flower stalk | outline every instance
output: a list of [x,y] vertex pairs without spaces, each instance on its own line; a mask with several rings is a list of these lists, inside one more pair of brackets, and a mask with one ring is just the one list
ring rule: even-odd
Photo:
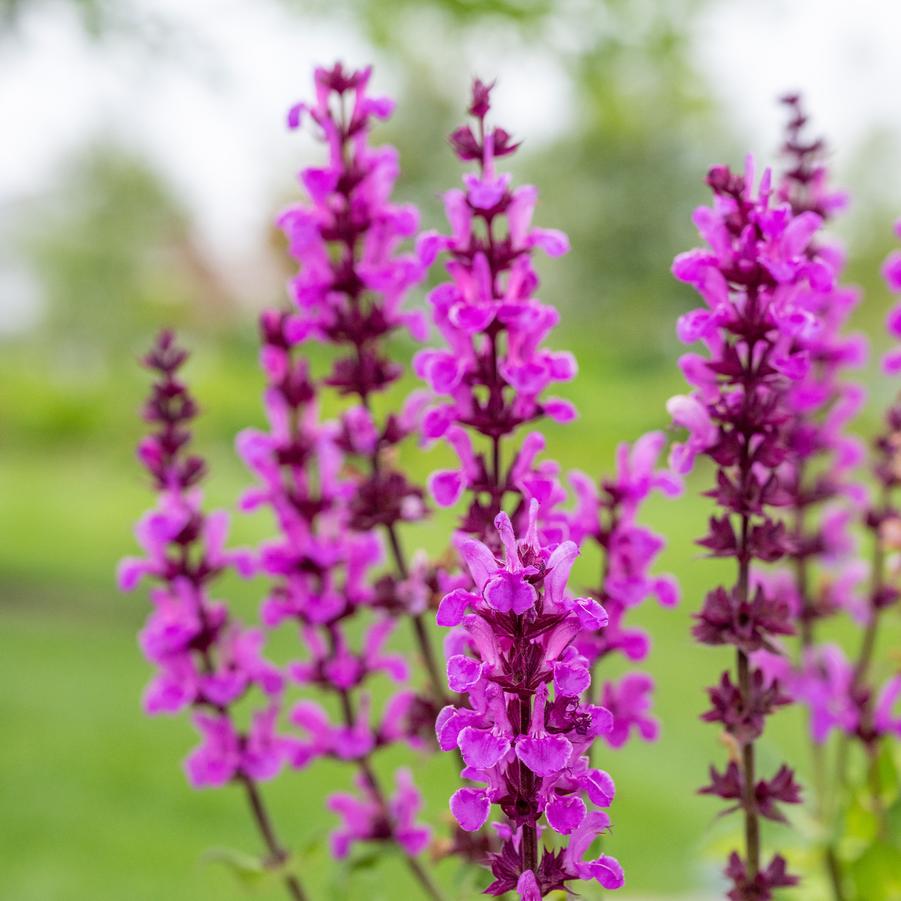
[[[154,609],[140,637],[142,649],[158,669],[143,698],[147,714],[174,714],[189,708],[204,741],[185,761],[189,781],[198,788],[238,783],[245,791],[253,819],[267,850],[267,866],[282,866],[289,858],[269,816],[257,783],[277,776],[286,760],[291,741],[275,732],[284,684],[281,672],[261,657],[262,633],[239,625],[225,605],[209,599],[208,587],[228,567],[247,577],[254,570],[249,553],[225,550],[228,522],[225,512],[203,513],[199,484],[206,472],[205,460],[190,452],[191,424],[197,412],[196,403],[179,376],[189,354],[177,345],[173,334],[164,330],[142,362],[157,377],[143,415],[155,430],[139,445],[138,456],[158,491],[158,506],[139,521],[137,535],[146,557],[123,559],[118,572],[120,589],[132,591],[143,578],[150,578],[156,586],[150,591]],[[268,705],[254,713],[249,731],[237,729],[230,708],[249,694],[261,691]],[[287,871],[282,877],[287,893],[297,901],[307,901],[298,876]]]
[[759,819],[785,820],[779,805],[800,803],[801,794],[791,769],[784,765],[769,779],[758,777],[755,745],[763,733],[766,717],[789,700],[781,684],[753,660],[757,652],[774,649],[773,638],[794,633],[790,607],[759,566],[775,562],[791,551],[791,535],[777,514],[791,499],[780,483],[780,468],[791,460],[792,391],[810,372],[811,359],[803,340],[819,331],[820,316],[802,301],[809,293],[831,290],[835,272],[827,256],[809,248],[823,219],[811,210],[795,215],[789,205],[775,197],[768,170],[757,187],[750,160],[743,177],[722,166],[713,168],[706,179],[714,194],[714,207],[696,210],[695,223],[710,247],[681,254],[672,266],[675,276],[696,288],[706,305],[681,317],[676,331],[685,343],[702,342],[708,355],[686,354],[679,363],[694,392],[668,402],[674,425],[687,430],[689,439],[672,447],[671,463],[678,472],[689,472],[697,455],[707,455],[716,467],[715,485],[708,493],[719,508],[700,544],[713,556],[737,559],[738,571],[733,588],[719,587],[708,593],[692,634],[702,644],[735,646],[736,664],[709,692],[711,707],[701,719],[721,724],[738,751],[725,770],[710,769],[711,782],[700,791],[735,803],[729,810],[743,811],[744,848],[731,854],[726,871],[732,901],[770,899],[775,889],[798,883],[779,853],[763,864]]
[[[591,861],[582,858],[594,838],[607,830],[614,787],[608,773],[591,768],[586,751],[595,739],[614,728],[610,712],[581,698],[590,688],[589,664],[573,644],[579,632],[602,630],[607,616],[595,598],[571,598],[565,583],[579,547],[565,537],[566,517],[557,507],[564,496],[553,461],[535,462],[545,443],[539,433],[527,433],[517,449],[512,443],[521,427],[547,416],[566,423],[576,414],[569,402],[542,396],[549,385],[575,376],[573,356],[544,349],[543,341],[558,320],[557,312],[533,297],[538,283],[531,260],[535,248],[557,257],[569,248],[564,235],[530,225],[538,192],[528,186],[511,189],[509,175],[496,172],[496,161],[514,154],[518,146],[505,129],[488,125],[492,86],[476,80],[468,112],[474,121],[451,134],[451,145],[460,160],[474,163],[476,171],[464,175],[465,190],[449,190],[443,199],[452,234],[426,233],[418,243],[420,258],[428,266],[443,252],[451,279],[430,293],[434,321],[448,347],[419,352],[413,366],[441,401],[426,411],[422,429],[426,441],[445,440],[459,457],[459,468],[434,472],[428,484],[438,506],[452,507],[465,495],[469,499],[455,542],[469,575],[442,598],[436,621],[452,630],[446,642],[448,686],[466,702],[444,707],[436,724],[440,748],[461,754],[466,785],[454,793],[449,806],[463,832],[480,831],[496,804],[504,818],[493,823],[502,845],[488,854],[493,880],[484,891],[493,896],[516,890],[520,898],[534,901],[576,879],[593,879],[611,890],[623,885],[623,872],[615,858],[603,854]],[[548,827],[569,839],[567,847],[553,852],[542,845],[541,831]]]

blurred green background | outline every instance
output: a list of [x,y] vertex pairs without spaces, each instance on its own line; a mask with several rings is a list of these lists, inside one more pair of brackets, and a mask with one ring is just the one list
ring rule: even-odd
[[[279,898],[278,885],[241,883],[207,848],[258,849],[238,791],[192,792],[178,767],[193,738],[184,720],[145,719],[138,701],[149,672],[134,642],[147,606],[141,596],[118,597],[112,575],[118,557],[133,551],[132,522],[152,501],[132,456],[146,381],[134,361],[161,325],[176,325],[195,352],[189,373],[204,410],[196,440],[212,460],[209,500],[231,507],[247,479],[231,448],[236,430],[261,421],[254,310],[280,300],[288,266],[280,239],[268,224],[281,204],[295,196],[292,172],[317,158],[315,145],[282,131],[282,113],[309,90],[309,68],[339,55],[351,64],[377,63],[376,86],[398,98],[398,113],[376,136],[399,146],[404,172],[396,196],[420,204],[426,226],[441,223],[439,194],[460,176],[443,138],[459,119],[470,75],[500,76],[495,112],[526,142],[514,177],[539,184],[539,222],[571,234],[572,255],[543,266],[542,298],[559,306],[564,320],[552,344],[575,351],[582,373],[567,392],[582,412],[577,424],[550,430],[550,452],[567,468],[608,471],[616,443],[665,424],[664,400],[682,390],[672,323],[693,301],[668,275],[672,255],[696,243],[689,212],[705,198],[702,175],[713,161],[738,162],[749,145],[773,160],[782,121],[775,90],[799,87],[796,62],[816,36],[793,3],[797,53],[761,57],[768,79],[762,119],[747,116],[756,72],[740,71],[748,42],[790,6],[618,0],[329,0],[263,0],[251,10],[234,3],[1,0],[0,5],[0,111],[6,136],[0,136],[0,565],[0,895],[10,901]],[[629,878],[620,898],[715,898],[718,870],[736,824],[714,818],[718,805],[695,795],[710,760],[722,756],[715,730],[698,723],[705,686],[728,660],[689,641],[690,612],[723,568],[699,558],[692,544],[706,520],[702,473],[680,502],[651,504],[646,520],[671,538],[662,567],[679,575],[685,599],[677,612],[645,608],[635,615],[653,634],[662,741],[603,753],[620,789],[607,849],[621,858]],[[891,244],[890,223],[901,202],[889,160],[897,148],[896,125],[874,113],[828,138],[839,162],[837,180],[855,193],[855,209],[839,229],[850,250],[850,278],[867,290],[856,324],[878,335],[888,298],[878,276],[878,263]],[[324,764],[266,787],[281,832],[300,853],[314,897],[398,898],[416,891],[391,858],[348,872],[330,867],[323,841],[332,819],[321,807],[325,791],[348,784],[347,771]],[[764,766],[804,755],[799,717],[780,714],[762,747]],[[447,757],[414,764],[429,797],[428,818],[438,824],[454,784]],[[869,435],[893,389],[867,372],[872,401],[857,428]],[[263,587],[228,583],[236,608],[253,618]],[[438,516],[419,539],[432,550],[442,548],[452,520]],[[435,870],[444,887],[472,898],[452,861]],[[237,542],[267,534],[267,521],[236,517]],[[408,447],[405,466],[422,477],[440,461]],[[777,837],[803,857],[804,822]],[[829,97],[824,73],[810,70],[812,104]],[[283,635],[275,654],[290,657],[290,641]],[[855,630],[843,625],[838,636],[853,643]],[[596,560],[581,560],[586,581]],[[815,881],[802,897],[818,897]]]

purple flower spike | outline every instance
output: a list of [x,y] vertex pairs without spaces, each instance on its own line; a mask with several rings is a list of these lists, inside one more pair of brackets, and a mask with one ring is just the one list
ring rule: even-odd
[[[621,873],[612,857],[590,863],[568,863],[562,852],[541,851],[538,840],[542,817],[558,835],[574,835],[591,816],[588,804],[609,805],[615,792],[609,775],[590,769],[586,752],[595,737],[610,731],[614,720],[606,709],[583,703],[578,696],[590,685],[590,674],[572,644],[581,630],[579,607],[566,591],[565,579],[576,547],[567,542],[551,548],[537,537],[538,501],[532,500],[526,537],[517,538],[505,514],[497,516],[498,544],[504,548],[504,560],[498,560],[488,546],[470,539],[462,545],[475,585],[482,585],[481,595],[469,595],[465,601],[472,612],[464,617],[462,627],[471,639],[468,656],[454,654],[447,663],[452,687],[468,694],[468,704],[445,708],[437,723],[439,742],[444,749],[460,748],[466,768],[461,774],[481,787],[459,789],[451,799],[451,809],[463,830],[476,831],[485,822],[494,803],[508,818],[503,845],[490,856],[494,881],[486,891],[491,895],[517,890],[521,897],[542,897],[572,879],[595,879],[607,887],[617,887],[612,872]],[[500,611],[490,594],[499,577],[515,577],[531,589],[530,603],[518,613],[512,604]]]
[[[199,485],[207,469],[203,460],[190,452],[191,424],[198,410],[179,373],[189,355],[176,344],[172,332],[162,332],[143,362],[156,378],[143,415],[154,431],[140,443],[137,454],[159,494],[158,506],[139,521],[137,535],[145,556],[121,562],[118,581],[123,590],[133,590],[141,578],[148,577],[156,584],[150,592],[154,607],[140,636],[140,647],[158,671],[145,692],[144,707],[148,714],[175,713],[191,707],[194,725],[202,735],[202,743],[185,760],[185,772],[195,788],[219,787],[234,782],[243,785],[271,860],[283,860],[286,856],[265,808],[257,783],[277,777],[292,752],[293,740],[278,733],[278,722],[285,679],[281,671],[262,657],[263,634],[257,629],[246,629],[235,620],[226,605],[211,599],[208,592],[216,578],[229,567],[246,577],[255,569],[250,553],[225,549],[228,521],[225,512],[204,513]],[[231,707],[247,698],[258,705],[247,731],[235,727]],[[285,888],[296,901],[306,897],[297,877],[290,873],[284,876]]]
[[[827,346],[817,343],[831,327],[829,341],[835,342],[835,324],[827,314],[835,288],[836,261],[817,241],[822,216],[808,209],[798,210],[774,195],[768,170],[755,186],[750,158],[743,177],[722,166],[713,168],[706,179],[714,194],[714,206],[696,211],[695,222],[709,247],[678,256],[673,268],[675,276],[695,287],[705,304],[693,314],[692,327],[678,329],[683,341],[703,341],[707,356],[697,355],[686,367],[694,392],[669,402],[675,427],[689,431],[688,440],[674,451],[676,468],[687,472],[696,456],[709,456],[716,468],[715,482],[708,494],[720,508],[701,544],[715,555],[737,560],[736,585],[709,593],[693,634],[703,643],[736,647],[736,677],[724,672],[719,685],[710,690],[711,708],[702,718],[721,724],[740,748],[740,805],[745,818],[747,840],[742,854],[735,853],[725,873],[733,886],[730,898],[748,901],[769,896],[770,888],[794,883],[778,866],[762,866],[757,804],[753,803],[755,743],[763,731],[766,716],[788,700],[780,683],[767,677],[750,655],[772,645],[773,637],[795,632],[791,609],[766,580],[757,578],[757,567],[787,557],[796,546],[775,512],[792,501],[787,476],[798,461],[798,398],[811,396],[815,370],[810,362]],[[772,799],[795,804],[800,798],[787,793]]]
[[[563,234],[531,225],[538,192],[531,186],[512,187],[509,175],[497,173],[497,160],[512,155],[518,147],[504,129],[486,124],[491,88],[486,87],[484,102],[473,106],[475,123],[460,127],[451,137],[452,146],[461,161],[475,163],[476,171],[464,175],[465,190],[455,189],[444,195],[450,234],[425,233],[418,242],[419,262],[428,267],[442,254],[449,279],[429,293],[432,316],[445,346],[418,352],[413,369],[430,387],[435,401],[421,423],[424,440],[446,439],[460,459],[460,468],[433,473],[429,485],[436,504],[453,507],[466,491],[470,496],[461,529],[481,539],[495,540],[493,522],[507,498],[536,498],[549,487],[547,466],[533,467],[534,452],[523,446],[521,459],[514,458],[503,472],[501,445],[523,425],[548,417],[564,423],[576,415],[570,403],[546,395],[553,385],[573,379],[577,367],[571,354],[548,350],[543,343],[559,319],[555,309],[536,300],[538,281],[532,260],[537,250],[556,257],[569,249]],[[526,610],[528,591],[507,580],[494,591],[499,612]],[[488,446],[485,451],[476,451],[469,436],[480,437]],[[524,512],[521,505],[513,518],[518,521]]]
[[[333,795],[328,804],[343,824],[332,836],[334,856],[345,857],[357,843],[392,843],[403,851],[411,871],[431,898],[441,897],[426,872],[414,859],[429,842],[429,830],[416,822],[422,802],[407,771],[397,771],[397,791],[392,798],[378,777],[371,758],[384,747],[403,741],[420,748],[431,739],[431,723],[445,696],[444,681],[435,663],[422,617],[436,594],[454,586],[442,571],[418,557],[406,558],[401,539],[401,527],[425,518],[424,489],[411,483],[395,463],[396,448],[417,429],[423,404],[422,392],[412,394],[399,410],[377,417],[373,399],[396,381],[404,371],[387,352],[387,340],[404,328],[417,340],[423,339],[423,318],[404,309],[405,297],[424,275],[419,260],[402,246],[418,229],[418,211],[390,201],[399,166],[395,149],[370,144],[371,126],[391,115],[392,102],[369,95],[370,69],[350,70],[339,64],[315,72],[316,102],[296,106],[288,118],[291,126],[308,125],[325,144],[327,162],[302,170],[299,179],[307,198],[284,211],[278,221],[299,268],[290,285],[291,311],[266,310],[261,317],[261,367],[266,378],[267,431],[247,430],[238,437],[238,451],[257,481],[241,504],[247,510],[268,507],[278,528],[277,537],[261,546],[258,566],[270,583],[261,618],[270,629],[290,620],[299,628],[304,657],[287,668],[295,684],[332,696],[335,720],[310,699],[295,705],[291,720],[300,732],[286,757],[301,769],[324,757],[344,762],[356,771],[357,791]],[[406,688],[411,666],[387,646],[401,618],[411,622],[431,679],[430,697]],[[330,368],[321,380],[312,371],[303,347],[313,341],[332,349]],[[385,676],[402,687],[379,712],[372,707],[372,681]],[[338,420],[322,421],[319,402],[330,392],[345,397]],[[480,677],[465,665],[448,673],[453,687]]]
[[[571,403],[547,395],[554,384],[572,379],[578,370],[571,354],[546,350],[544,343],[560,316],[534,297],[539,283],[532,262],[536,249],[557,257],[569,248],[564,235],[531,224],[538,193],[532,186],[512,187],[509,175],[497,172],[496,163],[519,147],[504,129],[487,124],[492,87],[476,80],[470,110],[475,122],[455,130],[450,142],[459,159],[476,164],[460,188],[444,195],[450,234],[424,234],[417,245],[421,262],[429,266],[442,254],[449,279],[429,294],[433,318],[445,346],[418,353],[413,368],[431,389],[435,400],[421,423],[424,441],[445,440],[455,452],[460,467],[434,473],[429,486],[438,505],[454,506],[465,496],[466,509],[454,542],[471,583],[448,590],[438,607],[437,622],[454,630],[447,640],[449,686],[467,699],[440,712],[435,728],[441,749],[460,751],[465,765],[462,777],[478,786],[457,790],[450,806],[463,831],[478,831],[496,804],[505,821],[493,823],[502,843],[485,838],[493,880],[484,891],[491,896],[515,891],[521,899],[538,899],[576,879],[608,879],[575,858],[541,848],[538,836],[546,825],[562,836],[574,836],[591,817],[590,804],[610,805],[613,795],[612,779],[589,766],[587,752],[596,738],[613,730],[611,712],[589,702],[592,660],[577,643],[581,636],[600,643],[609,617],[599,597],[574,597],[566,590],[570,572],[579,552],[579,523],[560,507],[566,497],[556,462],[538,459],[545,442],[538,432],[525,433],[515,447],[518,430],[545,417],[564,423],[576,416]],[[675,599],[672,585],[647,575],[646,569],[661,545],[648,535],[624,529],[615,571],[621,576],[622,603],[631,605],[655,592],[668,603]],[[644,440],[618,460],[622,505],[631,512],[651,490],[676,491],[676,479],[654,470],[663,435]]]
[[[629,611],[651,598],[668,607],[678,603],[678,586],[673,576],[652,574],[651,568],[664,547],[664,539],[639,525],[638,520],[642,505],[654,491],[673,498],[682,491],[681,478],[658,464],[666,442],[662,432],[650,432],[633,443],[618,446],[615,475],[596,484],[589,476],[576,470],[569,475],[577,503],[567,517],[569,536],[583,548],[590,542],[598,546],[603,559],[601,582],[592,590],[593,598],[583,600],[586,608],[580,618],[583,628],[574,643],[581,659],[558,665],[572,671],[576,680],[581,668],[592,667],[595,673],[609,654],[619,653],[631,660],[643,660],[650,647],[650,638],[641,630],[625,626]],[[600,685],[599,699],[614,715],[614,727],[602,737],[612,747],[621,747],[633,733],[648,742],[657,738],[658,724],[649,714],[653,681],[641,673],[632,673],[618,684],[608,681]],[[587,688],[575,681],[570,688],[578,695]],[[592,611],[603,610],[603,618],[592,622]],[[558,692],[567,690],[558,683]]]

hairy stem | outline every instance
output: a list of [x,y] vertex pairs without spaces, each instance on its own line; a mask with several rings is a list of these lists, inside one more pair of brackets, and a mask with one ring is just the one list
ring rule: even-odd
[[[357,758],[356,762],[373,798],[379,806],[382,816],[389,827],[393,829],[388,802],[368,756]],[[445,901],[444,897],[428,873],[416,858],[404,852],[404,859],[411,872],[421,887],[425,896],[433,901]],[[346,690],[341,690],[340,695],[343,716],[347,726],[352,726],[355,718],[351,696]]]
[[[752,879],[760,872],[760,831],[755,792],[755,753],[753,741],[746,741],[742,745],[743,807],[744,815],[746,856],[748,871]],[[748,657],[743,650],[737,650],[737,664],[740,690],[746,705],[750,698],[750,669]]]
[[[813,711],[807,707],[805,721],[805,733],[810,746],[812,783],[814,798],[814,816],[823,828],[827,828],[828,807],[826,795],[826,765],[824,745],[814,739],[812,728]],[[801,666],[814,644],[814,612],[810,597],[807,557],[799,556],[795,560],[795,582],[801,601],[800,632]],[[832,893],[833,901],[845,901],[841,868],[834,841],[828,837],[822,849],[823,863]],[[796,511],[794,532],[798,547],[802,546],[804,534],[804,509],[800,505]],[[798,492],[800,497],[803,468],[798,475]]]
[[[268,812],[256,783],[251,777],[242,773],[238,778],[245,790],[255,823],[268,851],[270,862],[278,864],[286,860],[287,854],[277,836],[271,817]],[[289,895],[296,901],[308,901],[308,898],[298,878],[294,874],[286,873],[283,878],[283,882]],[[203,670],[208,674],[213,673],[215,669],[209,648],[204,648],[201,653]],[[198,613],[204,630],[208,629],[208,624],[205,610],[201,603],[198,607]],[[227,707],[215,704],[215,709],[224,717],[230,720],[231,714]],[[187,548],[182,548],[183,562],[187,562]]]
[[[865,687],[876,646],[881,615],[881,608],[871,601],[871,610],[854,667],[850,692],[851,698],[858,698]],[[885,553],[877,524],[873,531],[873,552],[871,598],[874,602],[883,591],[885,576]],[[884,812],[882,808],[881,794],[874,762],[878,756],[879,740],[874,738],[867,747],[869,757],[868,780],[871,792],[874,811],[879,819],[879,830],[885,830]],[[851,736],[844,732],[840,741],[836,769],[837,785],[842,787],[847,785],[850,744]],[[867,731],[871,724],[872,714],[872,698],[868,696],[862,707],[858,732]],[[881,496],[879,511],[883,514],[888,508],[888,490],[884,489]]]
[[[521,851],[523,872],[530,870],[537,872],[538,864],[537,828],[534,822],[528,822],[523,825]],[[535,789],[534,780],[534,774],[520,759],[518,763],[519,769],[519,780],[522,798],[531,804],[532,797]],[[529,732],[531,716],[531,700],[527,697],[519,696],[519,733],[525,736]]]
[[[752,738],[741,742],[742,772],[742,804],[744,819],[746,861],[748,873],[753,882],[760,870],[760,831],[755,788],[755,752]],[[750,590],[750,514],[745,511],[741,515],[738,555],[739,568],[736,589],[736,603],[743,606],[748,602]],[[752,703],[752,689],[750,663],[746,652],[739,647],[736,660],[739,688],[745,713],[750,710]],[[752,437],[746,433],[742,442],[739,471],[742,494],[745,494],[752,470],[750,441]],[[753,368],[754,346],[752,342],[748,355],[748,366]]]
[[[244,786],[255,823],[267,849],[271,863],[279,864],[287,860],[287,854],[277,837],[271,818],[265,806],[257,785],[249,776],[243,775],[239,779]],[[296,901],[308,901],[308,897],[303,888],[298,878],[292,874],[284,874],[283,882],[290,897]]]
[[[422,613],[415,613],[410,616],[413,627],[414,635],[428,675],[431,688],[435,699],[439,705],[446,703],[447,698],[439,667]],[[408,568],[402,546],[394,523],[388,523],[386,527],[392,554],[396,570],[401,579],[406,579],[408,575]]]

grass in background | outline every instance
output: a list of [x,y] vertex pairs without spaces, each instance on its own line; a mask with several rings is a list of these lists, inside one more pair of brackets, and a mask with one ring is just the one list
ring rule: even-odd
[[[150,720],[141,713],[138,700],[149,673],[134,640],[148,606],[144,596],[118,597],[112,584],[116,559],[134,551],[131,523],[152,501],[133,460],[132,447],[140,428],[133,417],[146,385],[138,371],[124,371],[90,389],[20,375],[3,417],[7,443],[0,457],[0,654],[3,803],[0,807],[0,896],[21,901],[84,899],[239,899],[247,890],[223,865],[202,860],[209,848],[233,848],[256,854],[259,844],[238,791],[191,791],[178,766],[195,739],[184,718]],[[703,476],[677,502],[656,501],[648,508],[647,523],[669,537],[661,568],[678,574],[684,599],[676,612],[645,605],[634,618],[650,630],[655,646],[647,667],[657,678],[656,710],[664,731],[657,745],[632,743],[618,753],[603,748],[597,760],[614,775],[620,792],[613,810],[614,830],[605,847],[625,864],[628,882],[622,898],[692,896],[716,885],[721,842],[733,835],[738,821],[714,820],[717,806],[695,795],[710,761],[723,759],[714,729],[697,721],[706,701],[702,691],[730,661],[728,653],[697,647],[690,639],[690,616],[705,592],[730,566],[700,559],[692,540],[703,531],[708,506],[699,496]],[[658,360],[626,366],[584,340],[576,349],[584,371],[568,392],[583,414],[577,424],[549,429],[549,456],[593,474],[611,470],[615,444],[664,423],[663,401],[682,387],[672,365]],[[325,837],[334,820],[322,807],[326,792],[349,785],[348,768],[320,763],[307,772],[288,773],[265,790],[283,837],[304,852],[305,877],[315,898],[343,895],[385,900],[415,893],[404,870],[390,854],[350,874],[333,871]],[[231,506],[248,479],[230,447],[235,429],[260,421],[259,381],[250,344],[199,353],[189,372],[205,412],[198,427],[198,442],[213,460],[208,492],[210,503]],[[450,755],[416,762],[416,775],[429,800],[428,819],[440,826],[455,779]],[[791,711],[778,717],[762,751],[766,767],[784,753],[804,758],[800,716]],[[253,618],[264,585],[231,581],[225,586],[243,618]],[[453,520],[443,514],[416,531],[416,539],[435,551],[445,545]],[[406,447],[403,466],[420,479],[442,462],[442,454]],[[270,532],[266,518],[234,517],[235,540],[246,543]],[[452,894],[473,898],[453,861],[438,864],[438,878]],[[576,571],[576,582],[589,582],[596,562],[588,551]],[[281,887],[264,883],[252,886],[257,898],[281,898]],[[287,627],[274,643],[285,660],[293,651]],[[386,775],[402,754],[380,759]]]

